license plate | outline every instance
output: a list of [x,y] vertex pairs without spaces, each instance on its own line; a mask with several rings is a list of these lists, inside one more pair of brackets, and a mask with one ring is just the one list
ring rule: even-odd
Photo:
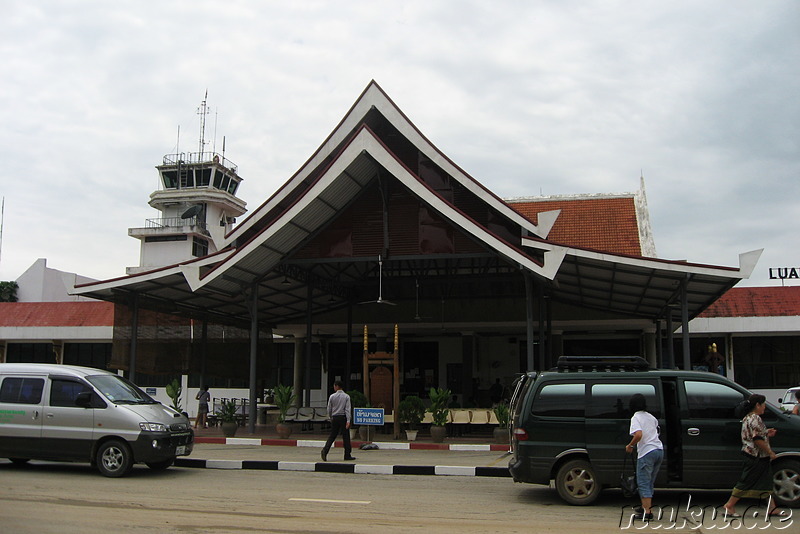
[[186,453],[186,445],[176,446],[176,455],[185,455]]

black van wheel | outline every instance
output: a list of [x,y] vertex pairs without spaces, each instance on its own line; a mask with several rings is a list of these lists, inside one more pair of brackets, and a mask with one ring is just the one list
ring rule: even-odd
[[101,474],[108,477],[122,477],[129,473],[132,467],[132,454],[126,444],[117,440],[111,440],[100,445],[96,457],[96,466]]
[[161,471],[165,470],[171,466],[174,462],[174,458],[170,458],[170,459],[158,462],[147,462],[146,465],[152,470],[157,471]]
[[9,458],[9,459],[14,465],[18,466],[22,466],[26,465],[29,461],[31,459],[27,458]]
[[568,503],[574,505],[588,505],[594,502],[599,495],[601,488],[597,480],[593,467],[588,461],[582,460],[573,460],[566,463],[558,470],[555,481],[555,485],[560,497]]
[[777,461],[774,466],[774,487],[777,504],[784,507],[800,507],[800,461],[791,459]]

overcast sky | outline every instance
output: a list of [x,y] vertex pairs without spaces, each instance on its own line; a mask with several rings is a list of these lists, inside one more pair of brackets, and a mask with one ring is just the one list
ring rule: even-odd
[[49,267],[100,279],[120,276],[139,263],[139,240],[128,237],[126,230],[160,214],[146,204],[158,184],[155,166],[180,143],[180,151],[197,151],[199,139],[198,107],[207,89],[210,109],[206,135],[235,162],[244,181],[238,192],[251,209],[259,205],[297,170],[330,133],[370,81],[375,79],[418,128],[460,167],[501,197],[633,192],[643,174],[658,257],[737,267],[739,252],[766,249],[748,285],[781,285],[768,277],[769,267],[800,267],[800,2],[795,0],[641,1],[310,1],[56,1],[4,0],[0,53],[0,194],[5,200],[0,280],[15,280],[38,258],[47,258]]

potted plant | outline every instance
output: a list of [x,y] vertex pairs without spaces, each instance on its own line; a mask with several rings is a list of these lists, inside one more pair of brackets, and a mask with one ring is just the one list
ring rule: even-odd
[[500,403],[494,408],[494,412],[499,424],[493,431],[494,438],[497,443],[509,443],[509,433],[510,411],[508,404],[504,403]]
[[425,407],[422,399],[415,395],[411,395],[402,400],[399,404],[398,409],[398,417],[400,422],[407,425],[406,433],[408,441],[415,441],[418,430],[418,426],[421,422],[425,413]]
[[180,381],[177,379],[173,379],[173,381],[167,385],[165,389],[167,394],[172,402],[171,406],[176,412],[181,413],[183,412],[181,405],[181,401],[182,387]]
[[272,388],[265,388],[263,391],[263,402],[266,404],[273,404],[274,402],[274,389]]
[[432,439],[435,443],[439,443],[443,442],[446,435],[446,426],[449,413],[448,404],[452,395],[451,390],[442,388],[431,387],[429,395],[431,401],[430,412],[432,413],[433,421],[431,428],[431,435]]
[[238,427],[238,423],[236,419],[238,408],[234,400],[222,400],[219,408],[217,409],[216,414],[221,423],[221,428],[224,436],[229,437],[234,437]]
[[279,436],[284,439],[288,438],[292,434],[292,429],[291,425],[286,423],[286,415],[290,407],[294,404],[296,397],[291,386],[278,384],[274,389],[274,399],[279,411],[278,422],[276,426],[276,430]]

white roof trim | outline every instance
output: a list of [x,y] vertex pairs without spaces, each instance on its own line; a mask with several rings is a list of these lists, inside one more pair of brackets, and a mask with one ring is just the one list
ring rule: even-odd
[[368,129],[362,129],[326,171],[297,202],[268,227],[232,255],[228,256],[214,271],[201,280],[197,274],[189,271],[189,266],[181,266],[188,282],[194,290],[208,283],[224,273],[227,268],[248,255],[257,251],[259,247],[305,209],[335,181],[340,178],[349,165],[364,151],[384,167],[407,187],[450,221],[516,263],[548,279],[554,278],[566,253],[566,248],[555,245],[549,246],[545,255],[545,265],[541,266],[529,257],[501,241],[448,204],[422,184],[380,143]]

